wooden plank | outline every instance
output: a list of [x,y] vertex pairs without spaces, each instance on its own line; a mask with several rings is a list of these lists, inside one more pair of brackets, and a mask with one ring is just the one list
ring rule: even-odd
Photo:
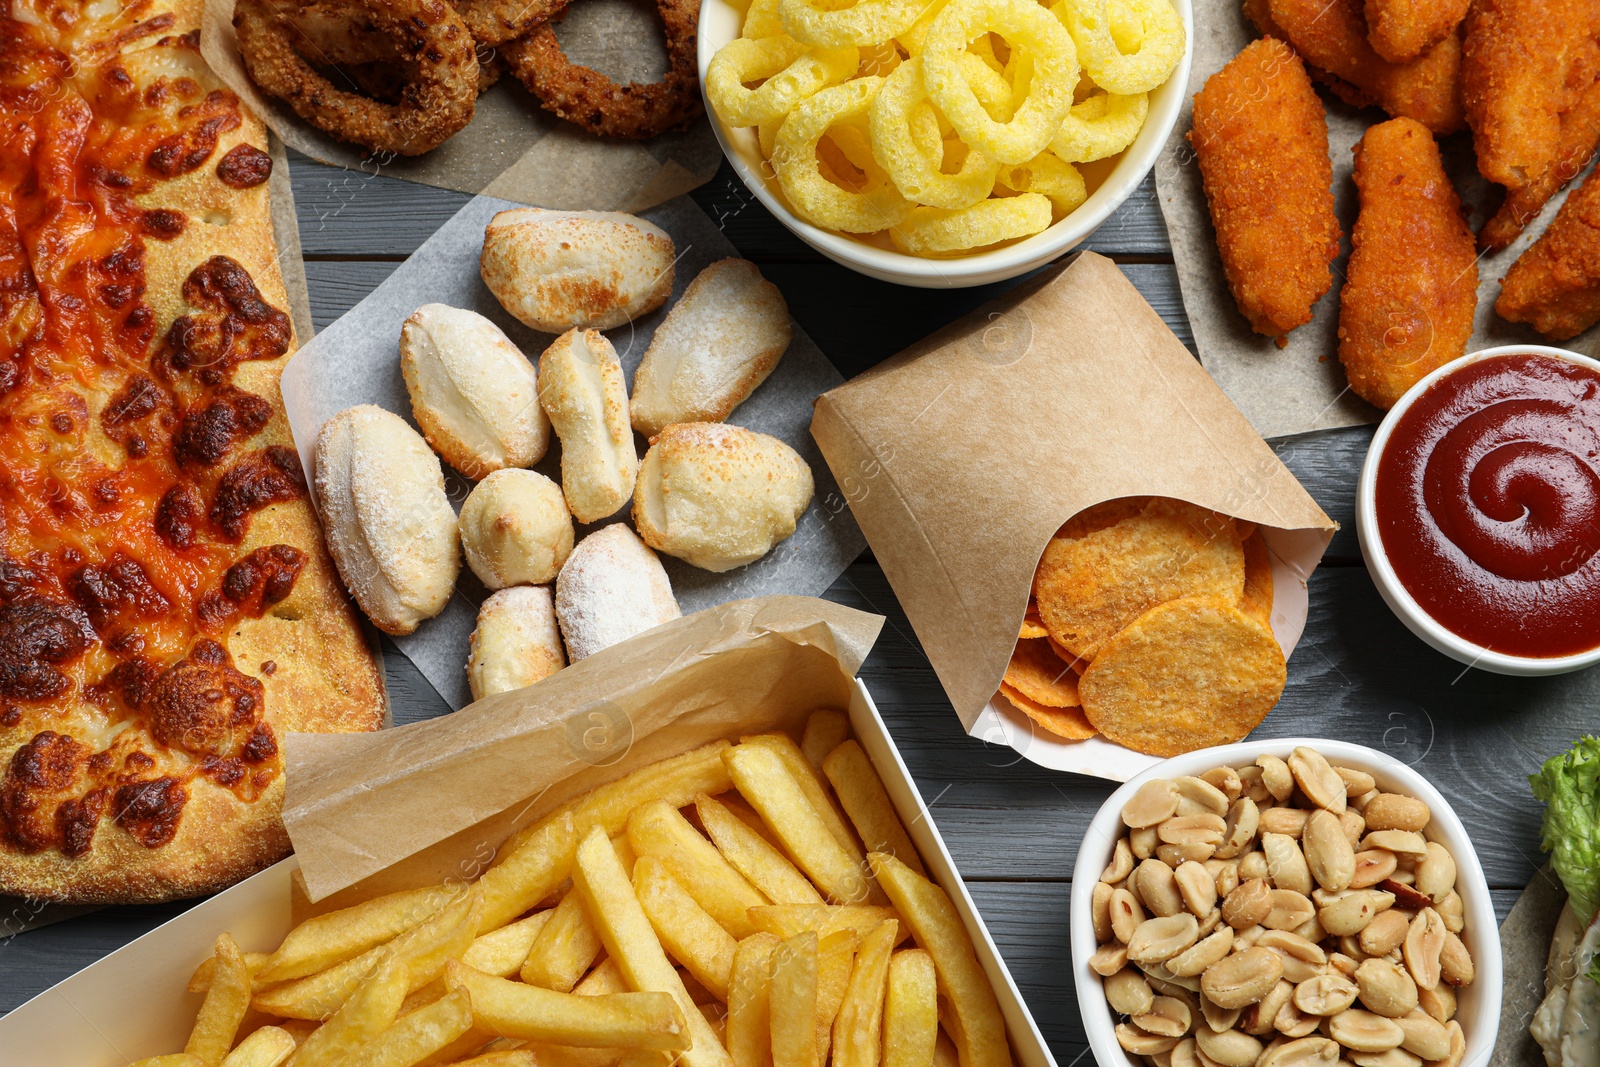
[[[399,266],[399,261],[345,262],[309,261],[305,265],[312,312],[315,328],[320,332],[363,299]],[[396,324],[396,338],[398,343],[399,324]]]
[[[304,253],[309,256],[409,255],[470,198],[464,194],[385,177],[382,172],[352,171],[326,166],[291,151],[290,166]],[[774,260],[820,263],[825,260],[776,222],[726,163],[711,181],[690,194],[723,229],[744,255],[759,262]],[[1153,177],[1147,177],[1124,205],[1081,246],[1107,254],[1169,257],[1171,249],[1155,195]]]
[[1364,566],[1355,524],[1355,498],[1359,474],[1375,431],[1372,425],[1316,432],[1273,441],[1278,455],[1327,514],[1342,526],[1328,547],[1323,565]]

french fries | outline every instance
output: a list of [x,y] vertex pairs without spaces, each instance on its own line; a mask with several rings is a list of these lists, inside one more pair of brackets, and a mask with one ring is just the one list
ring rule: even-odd
[[881,781],[839,711],[814,714],[801,745],[779,733],[715,743],[643,768],[567,802],[509,839],[482,878],[398,892],[307,920],[270,953],[244,952],[225,934],[189,982],[204,999],[184,1053],[141,1061],[136,1067],[670,1067],[858,1067],[1010,1067],[1009,1047],[996,1000],[950,898],[928,879]]

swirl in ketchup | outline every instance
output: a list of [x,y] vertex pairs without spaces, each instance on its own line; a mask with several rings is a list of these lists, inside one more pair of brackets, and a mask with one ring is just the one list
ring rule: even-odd
[[1548,355],[1521,353],[1482,359],[1436,381],[1398,418],[1378,464],[1375,488],[1377,522],[1383,547],[1401,583],[1426,613],[1457,635],[1493,651],[1525,657],[1560,657],[1600,648],[1600,373]]

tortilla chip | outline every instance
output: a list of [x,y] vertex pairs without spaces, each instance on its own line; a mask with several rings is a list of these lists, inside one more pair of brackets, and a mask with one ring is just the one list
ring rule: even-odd
[[1046,635],[1046,639],[1049,643],[1052,650],[1061,660],[1069,665],[1077,673],[1081,676],[1082,672],[1087,666],[1088,661],[1074,655],[1053,638]]
[[1011,687],[1002,683],[1000,693],[1003,697],[1035,723],[1050,733],[1062,739],[1075,741],[1087,739],[1096,735],[1096,731],[1088,722],[1081,707],[1063,708],[1046,707],[1031,700]]
[[1146,496],[1115,499],[1091,506],[1069,519],[1058,531],[1056,537],[1078,538],[1108,528],[1137,515],[1147,506],[1158,498]]
[[1074,707],[1080,705],[1077,687],[1078,675],[1054,653],[1046,639],[1019,640],[1005,674],[1004,683],[1033,701],[1049,707]]
[[1270,629],[1274,590],[1270,553],[1259,531],[1254,531],[1242,543],[1245,564],[1244,589],[1240,607],[1242,611]]
[[1030,599],[1027,611],[1020,627],[1019,640],[1045,638],[1048,633],[1039,617],[1036,602]]
[[1186,598],[1155,606],[1107,642],[1081,678],[1080,690],[1087,719],[1110,740],[1140,752],[1165,757],[1240,740],[1260,723],[1280,698],[1286,679],[1284,656],[1270,630],[1233,605],[1232,598]]
[[1181,501],[1155,497],[1140,510],[1108,526],[1079,536],[1059,535],[1046,547],[1038,569],[1035,586],[1040,616],[1051,637],[1076,657],[1093,660],[1100,647],[1140,615],[1165,602],[1185,597],[1208,596],[1236,602],[1244,583],[1244,554],[1232,519]]

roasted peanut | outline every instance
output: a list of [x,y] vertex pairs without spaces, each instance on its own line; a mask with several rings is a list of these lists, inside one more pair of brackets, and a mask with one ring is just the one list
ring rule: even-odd
[[1145,921],[1145,912],[1131,892],[1124,888],[1116,888],[1112,893],[1109,903],[1110,916],[1114,935],[1118,941],[1127,944],[1140,924]]
[[1132,882],[1142,903],[1148,911],[1157,916],[1172,916],[1182,911],[1184,906],[1182,897],[1177,886],[1173,869],[1158,859],[1151,858],[1142,862],[1134,871]]
[[1235,888],[1240,884],[1239,863],[1234,860],[1222,860],[1214,859],[1205,862],[1204,867],[1213,874],[1216,893],[1219,898],[1225,898]]
[[1259,828],[1260,813],[1256,804],[1247,797],[1241,797],[1230,806],[1225,823],[1223,840],[1214,853],[1220,859],[1230,859],[1243,853],[1252,843]]
[[1198,976],[1213,964],[1225,958],[1232,949],[1234,942],[1234,932],[1231,926],[1223,926],[1212,934],[1198,941],[1188,949],[1167,960],[1166,965],[1173,975],[1179,977]]
[[1320,808],[1337,814],[1345,810],[1347,803],[1345,782],[1318,751],[1300,745],[1294,749],[1288,761],[1289,769],[1305,796]]
[[1213,910],[1218,902],[1215,880],[1202,864],[1190,861],[1180,866],[1172,875],[1184,906],[1197,917],[1203,917]]
[[1452,889],[1436,907],[1448,931],[1452,933],[1458,934],[1464,929],[1464,903],[1458,893]]
[[1155,856],[1171,867],[1175,868],[1185,862],[1203,862],[1214,854],[1214,847],[1198,840],[1183,844],[1161,843],[1156,849]]
[[1445,1024],[1438,1022],[1419,1008],[1396,1020],[1405,1034],[1401,1047],[1425,1060],[1438,1060],[1446,1057],[1450,1050],[1450,1034]]
[[1399,1047],[1404,1037],[1404,1032],[1397,1023],[1390,1019],[1359,1009],[1351,1008],[1332,1017],[1328,1025],[1328,1033],[1337,1042],[1354,1052],[1367,1052],[1376,1053]]
[[1396,856],[1387,850],[1379,849],[1368,849],[1355,853],[1355,871],[1347,888],[1368,888],[1389,878],[1396,871],[1397,863]]
[[1457,1009],[1457,999],[1453,989],[1449,985],[1441,984],[1430,990],[1418,989],[1418,1004],[1419,1008],[1441,1023],[1449,1023],[1455,1016]]
[[1411,917],[1409,913],[1398,910],[1388,910],[1376,916],[1359,934],[1359,941],[1362,952],[1370,956],[1384,956],[1402,944],[1410,925]]
[[1157,779],[1143,784],[1124,806],[1121,813],[1123,823],[1131,829],[1152,827],[1173,816],[1178,806],[1179,792],[1172,781]]
[[1316,916],[1316,910],[1310,899],[1299,892],[1283,889],[1273,889],[1270,894],[1271,906],[1268,915],[1261,922],[1270,929],[1285,930],[1294,930]]
[[1457,935],[1446,930],[1440,957],[1441,976],[1444,982],[1457,987],[1471,984],[1475,976],[1475,965],[1465,945]]
[[1262,809],[1259,818],[1259,827],[1262,834],[1270,833],[1281,834],[1294,838],[1299,838],[1310,813],[1304,809],[1275,806]]
[[1375,780],[1370,774],[1351,768],[1337,766],[1332,769],[1338,774],[1345,786],[1347,797],[1355,797],[1371,791],[1376,788]]
[[1241,795],[1248,797],[1259,806],[1273,799],[1271,794],[1265,783],[1262,769],[1258,764],[1252,766],[1237,768],[1241,783]]
[[1420,892],[1431,898],[1436,904],[1443,901],[1454,889],[1457,873],[1456,864],[1450,852],[1442,845],[1436,842],[1427,842],[1425,855],[1418,863],[1415,869],[1416,880],[1414,886]]
[[1296,1006],[1305,1013],[1316,1016],[1332,1016],[1346,1010],[1354,1003],[1358,992],[1356,984],[1337,972],[1320,975],[1297,984],[1294,998]]
[[1393,894],[1371,889],[1348,891],[1319,910],[1316,915],[1326,931],[1335,936],[1358,935],[1380,913],[1389,909],[1396,902]]
[[1112,884],[1120,883],[1127,878],[1134,868],[1134,860],[1127,838],[1119,838],[1115,845],[1112,859],[1101,875],[1100,880],[1105,883]]
[[1146,1012],[1132,1016],[1133,1023],[1146,1032],[1169,1037],[1180,1038],[1189,1033],[1192,1021],[1192,1010],[1186,1002],[1174,997],[1155,997]]
[[1286,981],[1281,981],[1258,1002],[1246,1008],[1242,1013],[1238,1029],[1257,1036],[1265,1036],[1274,1032],[1276,1020],[1284,1007],[1292,1002],[1293,986]]
[[1218,1033],[1206,1026],[1196,1031],[1195,1036],[1200,1051],[1222,1067],[1252,1067],[1261,1054],[1263,1047],[1262,1043],[1254,1037],[1236,1030],[1228,1030]]
[[1294,838],[1282,834],[1263,832],[1261,839],[1262,849],[1265,854],[1270,879],[1276,888],[1307,896],[1312,890],[1312,877],[1304,855]]
[[1207,812],[1202,814],[1175,816],[1165,820],[1157,826],[1158,837],[1162,842],[1181,846],[1206,845],[1213,851],[1221,843],[1226,824],[1222,816]]
[[1310,1036],[1294,1040],[1266,1051],[1258,1062],[1257,1067],[1333,1067],[1340,1062],[1341,1049],[1334,1040],[1318,1036]]
[[1323,973],[1327,967],[1326,952],[1315,943],[1290,931],[1269,930],[1257,940],[1256,945],[1278,952],[1283,962],[1285,980],[1296,984]]
[[1442,1059],[1434,1062],[1430,1067],[1459,1067],[1464,1057],[1466,1049],[1464,1034],[1459,1022],[1453,1020],[1445,1025],[1450,1035],[1450,1052]]
[[1381,795],[1381,790],[1375,787],[1373,789],[1361,794],[1350,793],[1349,798],[1350,806],[1359,812],[1363,812],[1366,805],[1374,798]]
[[1294,787],[1294,780],[1291,770],[1285,761],[1273,755],[1261,755],[1255,762],[1261,769],[1263,782],[1274,799],[1280,803],[1286,802],[1292,794]]
[[1221,915],[1220,908],[1214,906],[1209,912],[1198,918],[1199,926],[1198,933],[1201,938],[1207,937],[1215,931],[1221,923]]
[[1280,1009],[1273,1021],[1273,1028],[1280,1034],[1291,1039],[1305,1037],[1315,1032],[1321,1022],[1320,1017],[1302,1012],[1292,999]]
[[1350,1052],[1350,1060],[1357,1067],[1422,1067],[1420,1058],[1400,1048],[1392,1048],[1379,1053],[1361,1052]]
[[1249,948],[1228,957],[1206,969],[1201,978],[1201,991],[1221,1008],[1241,1008],[1257,1002],[1274,988],[1281,979],[1283,967],[1280,957],[1270,950],[1262,948]]
[[1228,797],[1219,789],[1200,777],[1184,776],[1173,781],[1179,796],[1177,815],[1207,814],[1224,815],[1230,807]]
[[1104,882],[1098,882],[1094,887],[1091,898],[1091,915],[1096,941],[1102,944],[1110,940],[1113,935],[1111,916],[1110,903],[1114,887]]
[[1221,909],[1223,920],[1237,931],[1263,922],[1272,911],[1272,891],[1264,879],[1256,877],[1242,883],[1224,899]]
[[1159,1036],[1147,1033],[1127,1023],[1119,1023],[1115,1029],[1115,1036],[1123,1049],[1135,1055],[1152,1055],[1171,1051],[1178,1042],[1177,1038]]
[[1222,1032],[1233,1028],[1239,1020],[1242,1008],[1223,1009],[1201,993],[1200,1006],[1202,1017],[1207,1027],[1216,1032]]
[[1324,811],[1317,811],[1308,818],[1301,840],[1302,851],[1311,876],[1323,889],[1337,891],[1348,889],[1355,872],[1355,853],[1337,815]]
[[1339,813],[1337,817],[1353,850],[1359,848],[1361,840],[1365,833],[1366,823],[1359,813],[1353,809],[1348,808],[1343,812]]
[[1120,943],[1101,945],[1090,957],[1088,963],[1095,972],[1103,977],[1108,977],[1123,969],[1128,962],[1126,946]]
[[1204,1067],[1198,1058],[1196,1041],[1191,1037],[1186,1037],[1178,1042],[1169,1054],[1169,1067]]
[[1235,931],[1235,951],[1247,948],[1254,947],[1259,938],[1267,932],[1267,928],[1259,923]]
[[1412,921],[1402,945],[1403,958],[1407,969],[1419,988],[1433,989],[1441,979],[1441,957],[1448,932],[1444,927],[1442,919],[1432,908],[1424,908]]
[[1385,880],[1377,885],[1378,889],[1395,894],[1397,907],[1414,912],[1433,905],[1430,897],[1416,890],[1410,882],[1400,880],[1404,878],[1414,878],[1414,872],[1397,871],[1395,876]]
[[1128,839],[1131,850],[1135,859],[1140,860],[1147,859],[1154,855],[1159,842],[1154,826],[1138,828],[1130,832]]
[[1370,831],[1397,830],[1419,832],[1427,826],[1431,817],[1427,805],[1417,798],[1393,793],[1381,793],[1366,802],[1361,811]]
[[1293,933],[1305,940],[1315,944],[1327,939],[1328,935],[1314,915],[1310,920],[1295,929]]
[[1162,962],[1175,956],[1192,946],[1198,938],[1198,922],[1192,915],[1182,913],[1169,916],[1150,918],[1139,924],[1127,943],[1129,959],[1141,963]]
[[1106,998],[1111,1007],[1120,1014],[1130,1016],[1140,1015],[1150,1010],[1154,996],[1148,983],[1138,969],[1126,968],[1106,977],[1103,984]]
[[1355,959],[1341,952],[1331,952],[1328,956],[1330,969],[1339,973],[1353,980],[1358,970],[1359,962]]
[[1369,822],[1368,832],[1361,844],[1362,849],[1379,848],[1386,849],[1396,854],[1398,860],[1403,862],[1406,857],[1419,860],[1426,855],[1426,841],[1419,832],[1395,828],[1373,830]]
[[1233,768],[1225,766],[1211,770],[1200,776],[1203,780],[1223,793],[1230,805],[1238,799],[1242,791],[1242,781],[1239,772]]
[[1266,857],[1259,851],[1250,851],[1241,857],[1239,867],[1239,876],[1242,882],[1254,878],[1265,880],[1268,876]]
[[1391,1018],[1397,1018],[1408,1014],[1418,1006],[1418,989],[1412,977],[1400,966],[1386,959],[1373,958],[1363,961],[1357,969],[1355,980],[1362,1004],[1373,1013]]
[[1200,987],[1199,977],[1175,976],[1163,963],[1137,963],[1138,968],[1144,972],[1153,989],[1160,995],[1177,997],[1181,999],[1188,997],[1192,993],[1198,994]]

